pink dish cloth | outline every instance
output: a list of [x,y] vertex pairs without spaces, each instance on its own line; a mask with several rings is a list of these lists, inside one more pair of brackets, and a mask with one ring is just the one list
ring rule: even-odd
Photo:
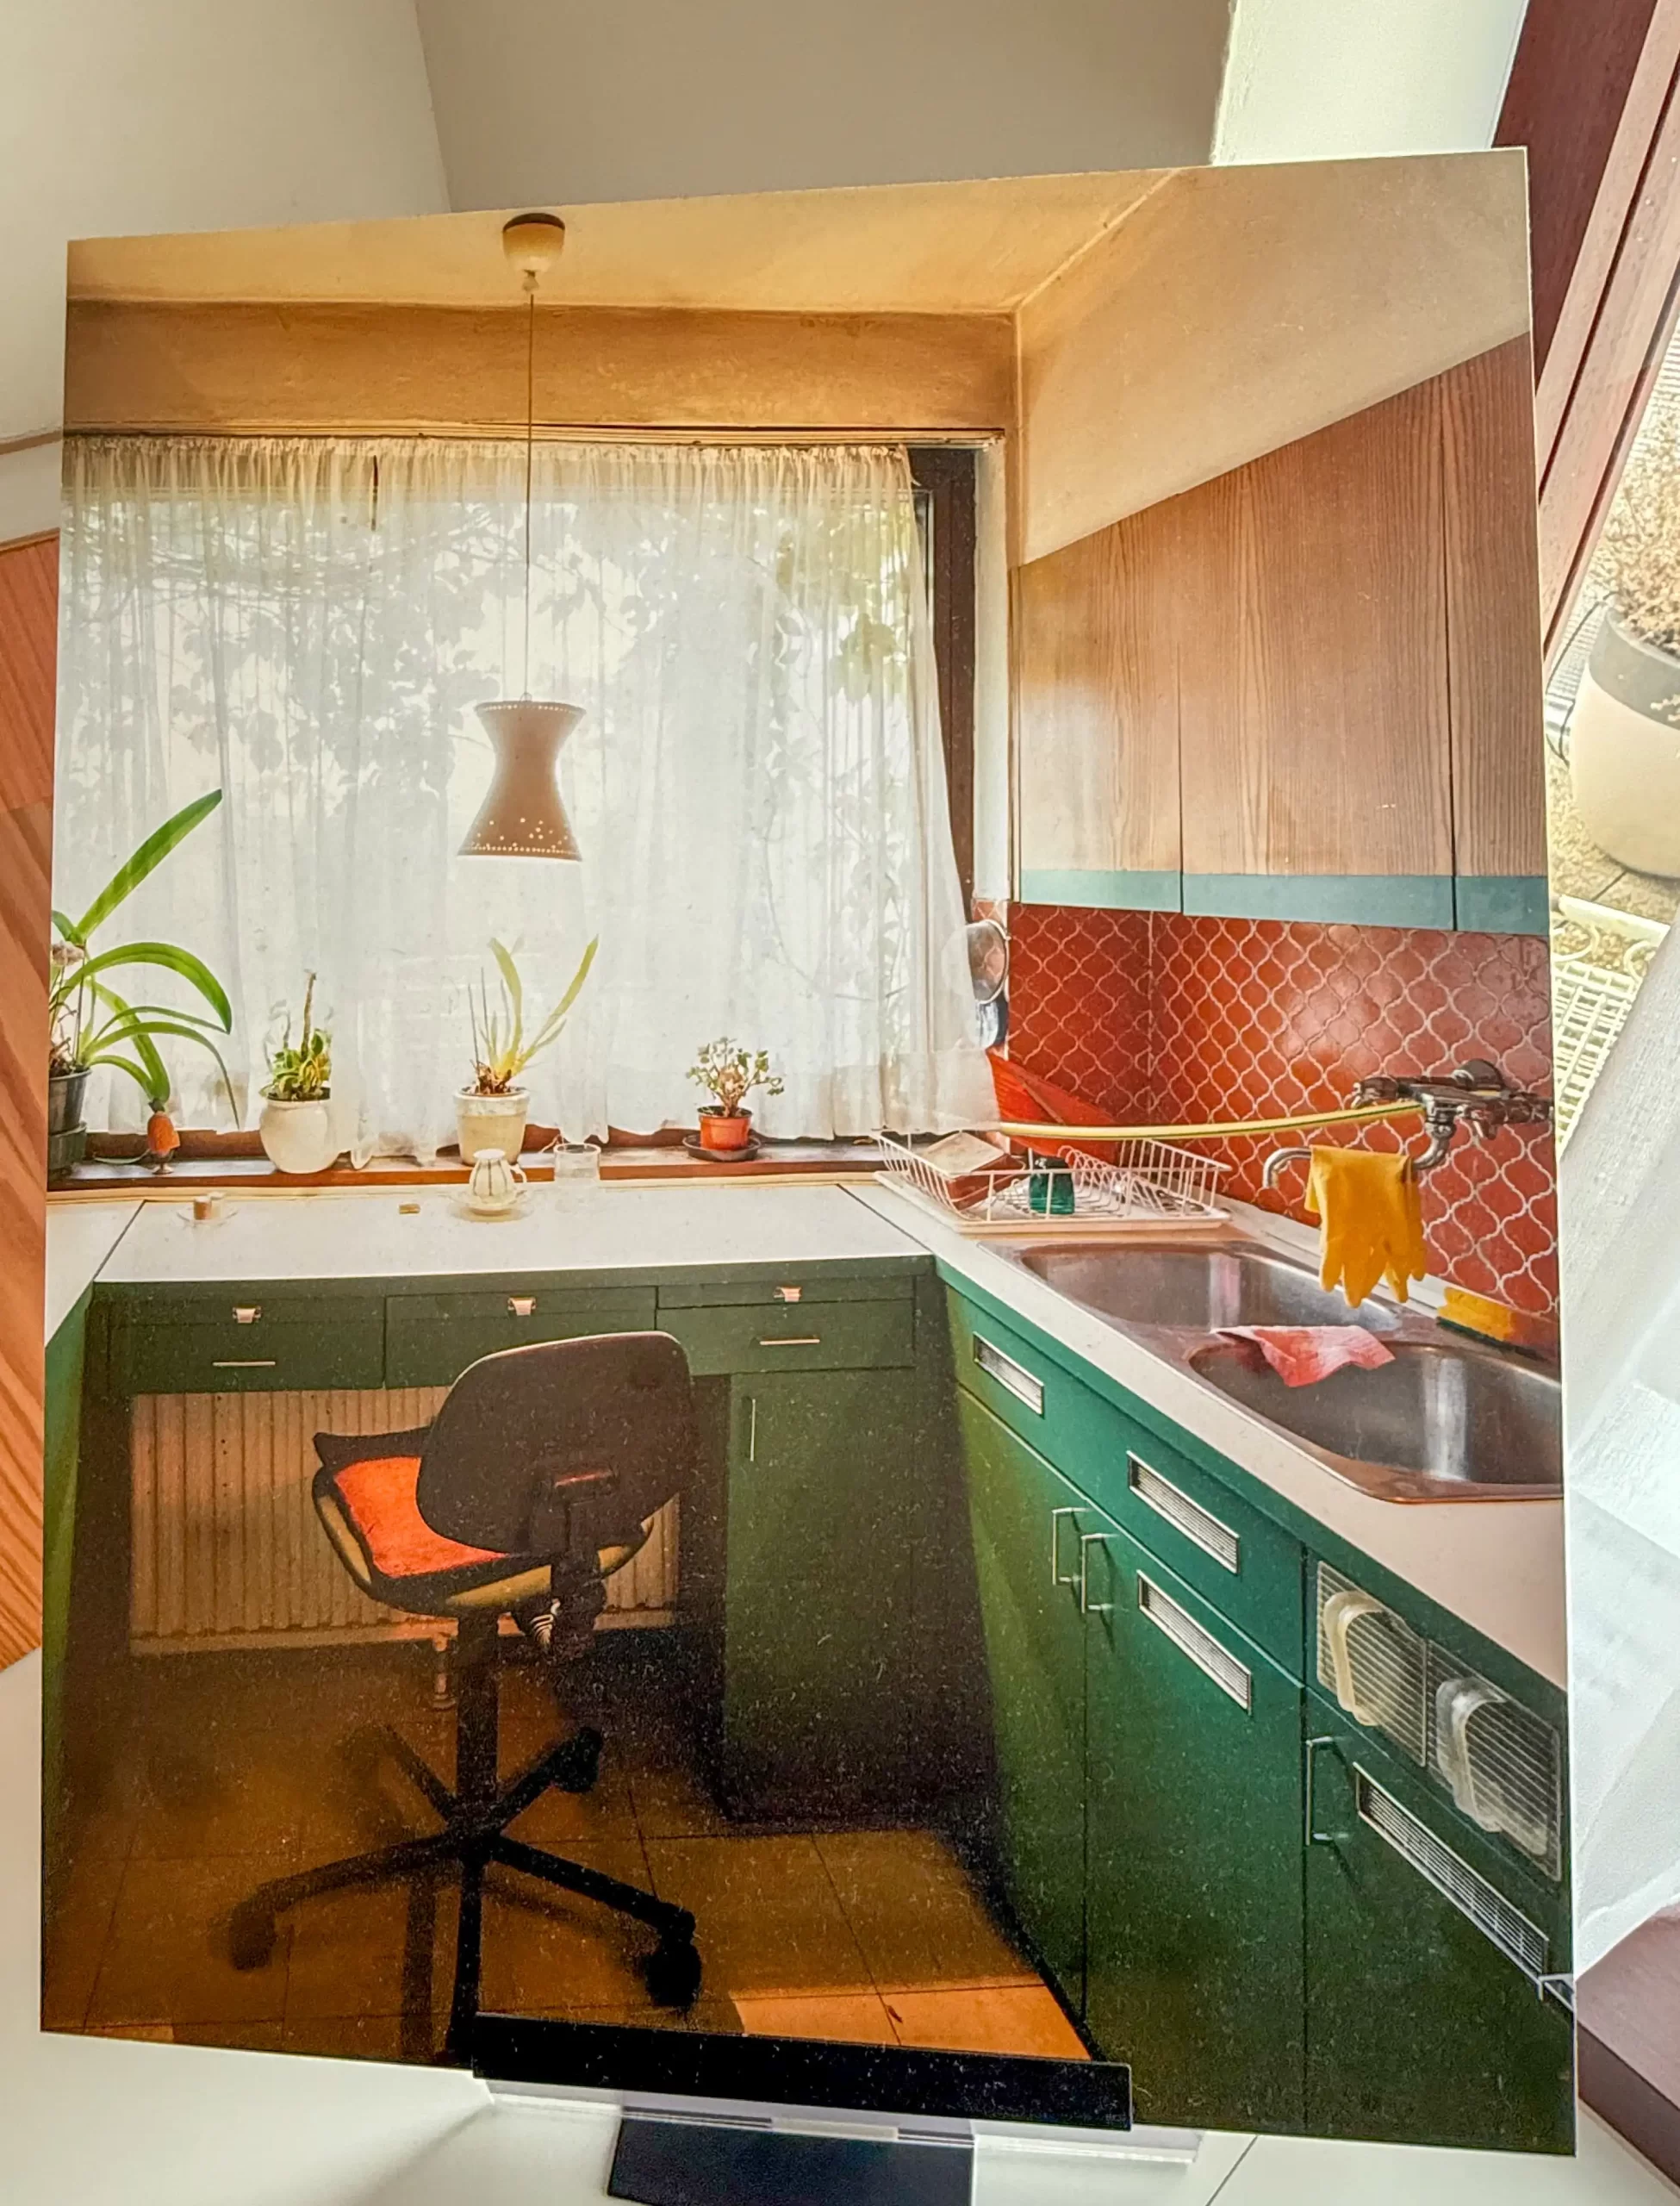
[[1260,1368],[1262,1359],[1290,1387],[1316,1383],[1347,1365],[1374,1369],[1393,1360],[1391,1353],[1371,1331],[1360,1325],[1297,1327],[1247,1326],[1221,1329],[1221,1337],[1240,1343],[1253,1368]]

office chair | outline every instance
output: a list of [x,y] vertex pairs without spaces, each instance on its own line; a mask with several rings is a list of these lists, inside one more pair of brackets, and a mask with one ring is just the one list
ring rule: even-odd
[[265,1884],[239,1904],[229,1924],[233,1966],[254,1969],[270,1958],[279,1912],[327,1891],[456,1866],[462,1879],[455,1975],[445,2057],[467,2059],[478,2004],[483,1873],[497,1863],[632,1916],[659,1934],[645,1968],[650,1993],[659,2004],[686,2008],[699,1990],[701,1969],[692,1914],[639,1889],[507,1836],[505,1829],[551,1785],[581,1793],[594,1783],[602,1742],[598,1731],[579,1729],[504,1785],[498,1783],[497,1660],[500,1617],[511,1613],[550,1658],[584,1652],[605,1600],[604,1582],[645,1542],[649,1519],[692,1482],[699,1444],[688,1364],[681,1345],[664,1333],[632,1333],[538,1344],[493,1354],[471,1365],[454,1384],[430,1427],[376,1436],[316,1435],[315,1508],[340,1560],[365,1594],[401,1610],[455,1620],[457,1705],[455,1785],[451,1791],[401,1735],[387,1730],[383,1742],[444,1823],[442,1830]]

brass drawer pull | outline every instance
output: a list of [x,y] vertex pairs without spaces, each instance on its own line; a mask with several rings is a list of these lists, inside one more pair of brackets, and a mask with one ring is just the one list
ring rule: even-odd
[[785,1304],[799,1304],[802,1296],[802,1287],[795,1285],[778,1287],[775,1290],[776,1296]]
[[535,1296],[510,1295],[507,1300],[507,1312],[511,1316],[520,1318],[528,1318],[535,1313],[537,1305]]
[[250,1325],[258,1321],[262,1315],[260,1306],[235,1306],[232,1312],[234,1322],[241,1325]]
[[211,1368],[215,1369],[271,1369],[277,1368],[277,1359],[220,1359],[214,1361]]
[[757,1343],[762,1349],[791,1346],[820,1345],[822,1336],[814,1335],[796,1337],[761,1337]]

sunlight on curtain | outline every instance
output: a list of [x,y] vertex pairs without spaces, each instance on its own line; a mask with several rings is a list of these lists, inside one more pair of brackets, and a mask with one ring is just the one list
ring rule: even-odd
[[[771,1052],[787,1092],[756,1104],[762,1130],[783,1137],[950,1126],[990,1112],[990,1087],[974,1035],[922,566],[906,457],[899,450],[546,444],[536,452],[532,690],[581,704],[588,716],[563,753],[561,783],[585,856],[580,866],[454,855],[488,779],[489,753],[471,708],[519,682],[523,636],[522,446],[456,440],[115,439],[68,441],[55,900],[75,907],[171,808],[218,785],[225,804],[123,911],[132,935],[178,938],[207,957],[233,996],[247,1123],[278,1015],[314,969],[332,1020],[343,1138],[358,1154],[431,1152],[453,1134],[452,1091],[470,1074],[465,988],[488,968],[492,935],[517,946],[529,1004],[543,1009],[562,990],[589,934],[602,938],[594,973],[558,1047],[530,1070],[533,1117],[580,1135],[690,1122],[700,1094],[684,1077],[699,1044],[722,1032]],[[182,1045],[171,1061],[189,1123],[228,1124],[207,1064]],[[110,1123],[138,1124],[139,1099],[114,1088]]]

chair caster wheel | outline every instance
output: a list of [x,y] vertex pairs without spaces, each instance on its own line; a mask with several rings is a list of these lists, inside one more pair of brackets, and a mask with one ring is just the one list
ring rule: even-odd
[[276,1941],[277,1925],[273,1914],[246,1904],[234,1910],[229,1924],[230,1958],[235,1970],[252,1971],[264,1966],[271,1958]]
[[692,1942],[686,1941],[661,1943],[645,1963],[645,1976],[650,1995],[656,2004],[671,2009],[684,2009],[691,2004],[700,1991],[702,1975],[701,1958]]

